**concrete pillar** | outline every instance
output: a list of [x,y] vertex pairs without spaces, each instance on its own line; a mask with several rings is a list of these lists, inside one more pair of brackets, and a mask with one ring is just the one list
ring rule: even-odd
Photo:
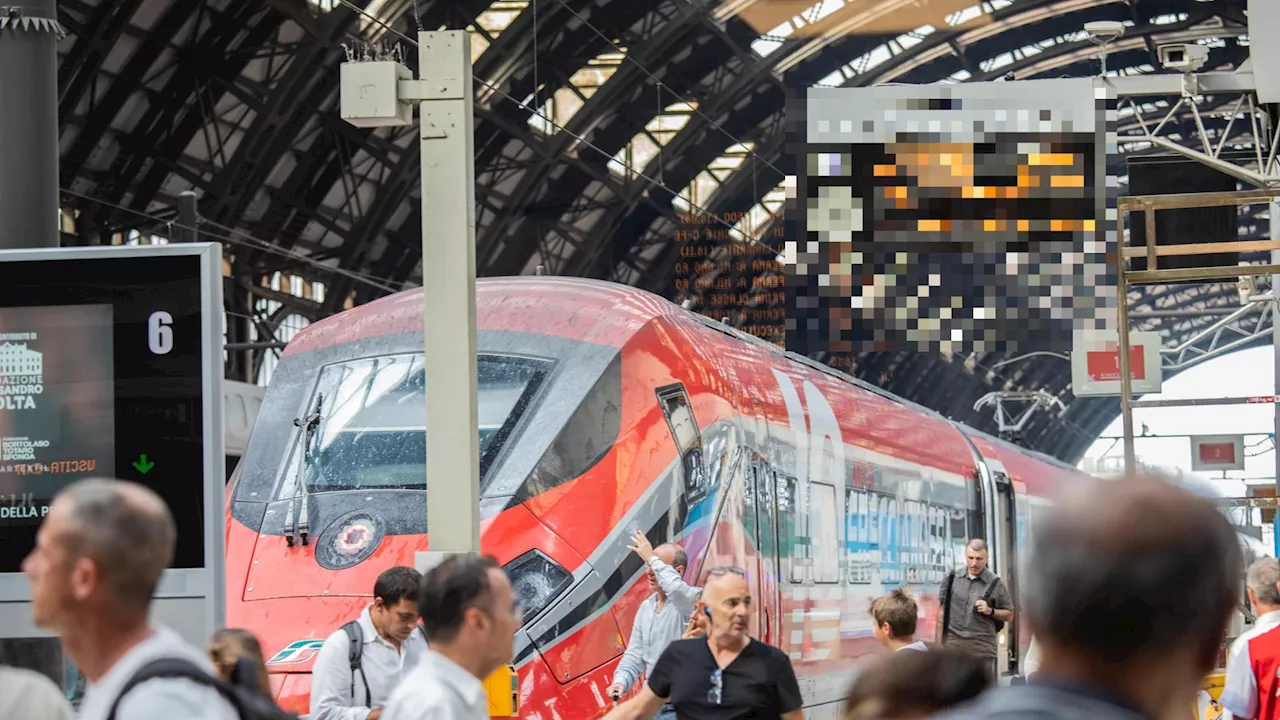
[[59,143],[57,59],[57,43],[63,32],[56,19],[56,0],[8,0],[6,9],[0,10],[0,248],[59,247]]

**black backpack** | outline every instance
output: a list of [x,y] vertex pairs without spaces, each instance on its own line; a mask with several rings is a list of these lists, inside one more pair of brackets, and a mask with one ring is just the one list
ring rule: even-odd
[[365,700],[364,707],[372,707],[370,688],[362,666],[363,633],[358,621],[352,621],[345,624],[340,629],[346,633],[349,643],[348,661],[352,674],[352,700],[355,701],[355,674],[358,672],[364,685],[365,691]]
[[123,687],[113,703],[107,716],[107,720],[115,720],[118,707],[123,698],[139,684],[156,678],[178,678],[187,679],[217,690],[233,707],[241,720],[298,720],[296,716],[281,709],[268,697],[256,688],[230,684],[206,671],[190,661],[177,658],[161,658],[148,663],[138,670]]

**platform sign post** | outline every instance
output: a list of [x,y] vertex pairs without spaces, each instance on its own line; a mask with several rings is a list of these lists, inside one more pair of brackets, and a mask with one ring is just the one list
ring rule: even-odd
[[[1273,395],[1280,396],[1280,274],[1271,276],[1271,312],[1274,381]],[[1275,492],[1280,497],[1280,445],[1276,445],[1280,437],[1280,403],[1274,406],[1273,432],[1272,439],[1275,474]],[[1276,230],[1280,225],[1280,202],[1273,200],[1269,204],[1269,226],[1271,239],[1275,240],[1277,236]],[[1280,557],[1280,513],[1276,513],[1273,536],[1275,557]],[[1270,258],[1272,265],[1280,265],[1280,249],[1272,249]],[[1270,8],[1271,17],[1276,24],[1280,24],[1280,13],[1276,13],[1274,8]],[[1250,2],[1251,9],[1255,9],[1255,3]]]
[[0,640],[49,637],[32,621],[31,587],[20,566],[54,495],[75,480],[92,477],[114,477],[147,485],[166,501],[177,523],[177,545],[171,567],[164,573],[152,605],[152,617],[201,647],[225,621],[224,527],[224,433],[222,409],[222,255],[218,244],[195,243],[158,246],[0,250]]

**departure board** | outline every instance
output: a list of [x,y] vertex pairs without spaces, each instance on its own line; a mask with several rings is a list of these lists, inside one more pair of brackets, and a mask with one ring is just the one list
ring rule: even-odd
[[681,213],[674,238],[680,252],[673,270],[674,282],[673,300],[682,304],[687,301],[690,309],[717,320],[726,321],[739,330],[779,345],[785,341],[785,280],[778,256],[782,226],[780,222],[774,225],[768,236],[757,240],[732,229],[741,224],[743,213],[732,212],[718,215]]
[[789,147],[795,148],[797,210],[788,216],[786,237],[787,348],[802,354],[852,357],[864,352],[909,350],[955,352],[1069,350],[1074,330],[1102,329],[1115,304],[1114,273],[1106,257],[1115,249],[1115,179],[1107,177],[1106,148],[1114,142],[1115,104],[1107,89],[1088,78],[947,85],[809,89],[790,109]]

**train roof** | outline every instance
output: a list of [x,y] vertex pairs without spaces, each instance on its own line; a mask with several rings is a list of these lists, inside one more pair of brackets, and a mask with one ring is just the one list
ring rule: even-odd
[[[1047,455],[1012,444],[942,416],[935,411],[804,356],[791,352],[720,322],[681,307],[653,293],[625,285],[593,279],[553,276],[511,276],[476,279],[476,320],[478,329],[524,331],[535,328],[541,333],[622,348],[630,338],[656,318],[667,317],[686,323],[691,321],[736,338],[772,355],[780,356],[930,416],[952,423],[972,438],[977,438],[1075,474],[1081,471]],[[415,288],[370,302],[313,324],[299,332],[284,351],[285,356],[389,334],[422,333],[422,288]]]
[[[526,331],[535,327],[542,333],[620,348],[637,332],[655,318],[686,313],[683,309],[657,295],[635,288],[610,282],[580,278],[545,276],[513,276],[476,279],[476,320],[478,329]],[[379,299],[317,322],[302,330],[289,344],[284,354],[288,355],[388,334],[422,332],[422,289],[417,288]]]

